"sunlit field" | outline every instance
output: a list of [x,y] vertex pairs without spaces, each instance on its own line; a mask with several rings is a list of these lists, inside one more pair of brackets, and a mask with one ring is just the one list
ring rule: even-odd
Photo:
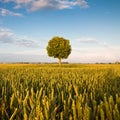
[[120,64],[64,64],[60,66],[56,64],[0,64],[0,120],[120,120]]

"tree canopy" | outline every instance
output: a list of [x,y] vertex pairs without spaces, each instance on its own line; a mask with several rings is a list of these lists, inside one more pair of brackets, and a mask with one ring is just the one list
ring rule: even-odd
[[71,50],[71,46],[69,40],[66,39],[62,37],[55,36],[55,38],[54,36],[51,40],[50,39],[46,48],[47,50],[48,56],[56,58],[60,59],[59,60],[59,64],[61,64],[61,59],[65,59],[68,58],[69,54],[70,56]]

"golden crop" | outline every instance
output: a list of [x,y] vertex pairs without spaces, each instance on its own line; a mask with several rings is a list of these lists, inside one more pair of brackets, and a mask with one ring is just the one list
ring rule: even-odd
[[58,65],[42,64],[1,64],[0,67],[0,120],[59,120],[120,120],[120,65],[108,64],[97,64],[99,65],[93,64],[74,64],[62,65],[60,68]]

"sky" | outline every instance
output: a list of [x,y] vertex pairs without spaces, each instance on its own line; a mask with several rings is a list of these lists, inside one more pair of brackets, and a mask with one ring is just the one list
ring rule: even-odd
[[120,61],[120,0],[0,0],[0,62],[57,62],[58,60],[54,58],[48,57],[46,49],[49,40],[56,36],[63,37],[69,40],[72,47],[72,51],[68,58],[63,60],[64,62],[77,63],[102,63]]

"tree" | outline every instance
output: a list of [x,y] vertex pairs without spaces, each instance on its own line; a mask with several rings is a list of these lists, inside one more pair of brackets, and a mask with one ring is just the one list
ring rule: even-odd
[[56,58],[58,58],[59,62],[60,65],[61,63],[61,59],[65,59],[68,58],[68,57],[71,52],[71,46],[69,40],[65,39],[62,37],[61,37],[55,36],[57,37],[53,37],[48,43],[48,46],[46,47],[48,55],[48,56]]

